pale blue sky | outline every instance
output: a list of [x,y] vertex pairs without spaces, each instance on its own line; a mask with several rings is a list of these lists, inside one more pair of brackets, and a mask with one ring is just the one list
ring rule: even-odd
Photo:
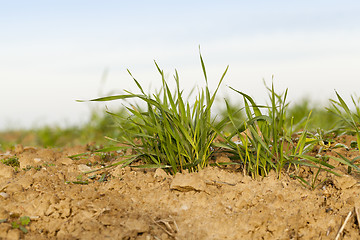
[[[289,88],[289,98],[293,101],[308,95],[317,102],[324,102],[333,95],[335,89],[345,97],[360,90],[360,1],[201,1],[54,1],[0,1],[0,101],[2,108],[0,115],[0,129],[36,126],[53,123],[71,124],[86,120],[92,104],[77,103],[75,99],[90,99],[111,91],[118,92],[123,89],[137,90],[127,73],[126,68],[130,69],[135,77],[145,86],[158,87],[160,80],[153,63],[154,58],[168,75],[171,82],[175,67],[179,71],[182,85],[186,88],[204,84],[199,60],[198,47],[199,43],[207,68],[211,86],[215,86],[226,66],[230,66],[219,100],[224,96],[231,96],[234,101],[241,101],[241,97],[228,90],[226,84],[250,94],[263,103],[266,93],[262,79],[270,83],[273,74],[275,85],[279,91]],[[101,88],[100,79],[105,68],[110,70],[105,85]]]

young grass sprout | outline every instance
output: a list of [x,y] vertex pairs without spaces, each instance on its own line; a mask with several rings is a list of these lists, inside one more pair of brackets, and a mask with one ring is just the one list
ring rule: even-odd
[[[360,99],[357,100],[359,101],[355,101],[354,96],[351,96],[352,101],[355,107],[355,112],[351,111],[350,109],[345,102],[337,92],[336,93],[336,94],[338,101],[331,99],[330,99],[332,106],[332,108],[328,108],[328,112],[329,111],[334,114],[341,119],[340,122],[339,127],[340,129],[355,135],[357,139],[357,145],[360,146],[360,133],[359,129],[360,123],[360,108],[359,103]],[[359,150],[360,152],[360,147]]]
[[[282,94],[276,94],[273,84],[271,88],[267,87],[269,93],[270,105],[259,105],[248,95],[233,88],[230,88],[241,95],[244,101],[246,118],[240,125],[236,125],[236,123],[232,117],[231,110],[227,101],[229,121],[233,124],[235,130],[226,136],[220,132],[217,133],[226,141],[215,144],[216,146],[221,147],[240,161],[244,173],[256,178],[265,176],[272,170],[276,171],[280,178],[282,171],[286,165],[289,170],[293,166],[297,169],[299,165],[306,166],[318,169],[310,186],[315,187],[315,183],[318,176],[321,171],[326,171],[338,175],[336,172],[332,171],[335,167],[324,160],[308,155],[314,145],[323,143],[323,139],[309,138],[307,126],[311,116],[311,112],[309,113],[301,134],[294,134],[292,120],[289,120],[287,113],[288,104],[286,102],[287,90]],[[345,164],[350,168],[357,168],[352,161],[347,161],[336,158],[336,160]],[[306,181],[298,177],[303,183]],[[297,138],[292,137],[297,135]]]
[[281,172],[286,163],[288,166],[297,155],[301,155],[304,151],[306,131],[303,132],[297,145],[293,142],[291,137],[292,133],[292,129],[286,127],[286,109],[288,105],[286,102],[287,90],[282,94],[276,94],[273,86],[268,88],[270,101],[270,106],[258,105],[250,96],[231,87],[229,87],[243,97],[245,107],[246,119],[240,126],[235,126],[236,123],[232,117],[229,107],[228,115],[230,122],[234,125],[235,131],[228,136],[221,135],[225,139],[225,143],[218,143],[217,146],[224,148],[230,153],[237,156],[243,166],[244,173],[250,175],[255,178],[262,176],[266,176],[271,170],[275,170],[280,177]]
[[[147,104],[145,111],[136,105],[126,107],[130,114],[127,126],[119,125],[122,133],[117,141],[136,152],[129,160],[123,163],[124,166],[129,164],[138,159],[143,159],[146,163],[140,167],[152,168],[163,168],[167,171],[172,174],[183,170],[196,171],[206,166],[214,151],[212,144],[217,135],[214,129],[221,129],[226,122],[222,121],[217,124],[211,114],[211,110],[215,97],[229,67],[227,67],[222,76],[214,93],[211,94],[208,85],[206,70],[201,54],[200,59],[206,85],[205,89],[200,90],[192,103],[184,99],[184,93],[180,86],[179,76],[176,70],[174,77],[176,85],[176,89],[173,94],[169,88],[163,72],[155,61],[155,65],[160,74],[162,81],[162,87],[158,93],[154,94],[146,94],[139,82],[133,76],[129,70],[128,71],[141,93],[133,93],[128,91],[124,94],[94,99],[90,101],[107,101],[129,99],[135,98]],[[116,118],[121,118],[117,114],[109,113]]]

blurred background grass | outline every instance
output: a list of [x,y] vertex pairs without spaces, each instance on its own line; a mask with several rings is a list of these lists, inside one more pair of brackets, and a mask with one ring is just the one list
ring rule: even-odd
[[[101,146],[113,144],[113,142],[105,138],[105,136],[116,139],[121,133],[116,124],[126,124],[126,119],[128,115],[127,110],[123,106],[114,111],[116,114],[124,117],[122,122],[118,122],[120,119],[115,119],[104,110],[97,109],[93,109],[88,121],[80,125],[73,125],[65,127],[61,127],[56,125],[49,125],[40,127],[36,127],[32,129],[10,129],[0,132],[0,151],[11,148],[18,144],[29,146],[50,147],[61,147],[88,144],[92,143]],[[292,118],[294,131],[304,129],[305,122],[311,110],[311,117],[307,127],[311,132],[320,129],[327,131],[335,131],[341,119],[337,116],[327,110],[326,107],[331,108],[329,102],[329,106],[317,106],[308,99],[303,99],[302,101],[289,104],[287,111],[287,126],[290,127]],[[227,100],[231,109],[234,120],[239,124],[245,120],[245,115],[243,109],[243,103],[240,101]],[[223,103],[222,107],[218,107],[218,113],[216,117],[219,121],[227,116],[227,111]],[[231,131],[232,125],[227,125],[224,131]]]

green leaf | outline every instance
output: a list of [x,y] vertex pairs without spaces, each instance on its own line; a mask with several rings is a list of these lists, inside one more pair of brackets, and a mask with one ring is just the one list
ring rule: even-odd
[[19,225],[19,229],[25,234],[29,232],[28,231],[25,227],[21,225],[20,227]]
[[[110,101],[122,99],[133,98],[139,97],[141,95],[131,94],[122,94],[124,95],[119,95],[103,97],[90,100],[88,101]],[[75,100],[78,102],[85,102],[89,100],[87,100]]]
[[340,153],[336,152],[339,157],[340,155],[340,158],[334,157],[335,156],[330,156],[330,158],[331,158],[346,165],[351,168],[356,169],[358,171],[360,171],[360,168],[354,164],[353,163],[353,162],[346,158],[342,155]]
[[17,222],[13,221],[15,222],[11,222],[13,223],[11,224],[13,229],[16,229],[20,227],[20,226]]
[[108,147],[93,151],[95,152],[93,153],[107,152],[111,152],[118,151],[130,148],[127,146],[114,146],[112,147]]
[[23,225],[28,225],[30,222],[30,217],[26,216],[22,216],[21,218],[20,216],[20,224]]
[[200,46],[199,47],[199,51],[200,57],[201,65],[203,72],[206,83],[207,85],[207,76],[205,66],[201,53]]
[[165,165],[149,164],[145,164],[141,165],[131,165],[129,166],[133,168],[148,169],[153,169],[162,168],[160,169],[167,168],[171,168],[171,166],[169,165]]

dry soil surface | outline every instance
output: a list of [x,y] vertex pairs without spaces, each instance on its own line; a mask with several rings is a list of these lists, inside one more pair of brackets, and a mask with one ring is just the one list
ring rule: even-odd
[[[302,186],[299,181],[284,174],[279,180],[274,173],[260,180],[254,180],[239,171],[210,167],[196,173],[186,173],[178,174],[174,177],[168,175],[160,169],[151,171],[117,167],[106,172],[94,173],[94,178],[89,180],[82,172],[99,167],[91,165],[99,160],[98,155],[80,160],[70,160],[69,155],[86,152],[86,146],[58,149],[24,148],[19,146],[13,150],[1,153],[0,159],[18,156],[21,166],[17,169],[0,163],[0,239],[166,239],[335,239],[342,225],[344,226],[339,239],[360,239],[359,216],[356,211],[360,206],[360,195],[359,174],[344,174],[340,177],[323,173],[320,178],[328,177],[327,181],[313,191]],[[29,216],[31,221],[26,227],[27,233],[12,227],[12,222],[17,220],[22,216]],[[344,224],[346,218],[351,211],[349,221]],[[339,171],[345,172],[346,168],[340,166]],[[343,153],[349,156],[350,152],[342,149]],[[305,169],[302,174],[308,173]]]

